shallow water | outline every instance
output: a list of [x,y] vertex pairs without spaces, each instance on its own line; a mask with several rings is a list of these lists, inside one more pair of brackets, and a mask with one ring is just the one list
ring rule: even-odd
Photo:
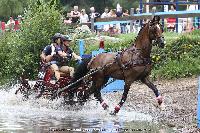
[[[67,106],[63,107],[61,99],[50,101],[46,99],[32,99],[24,101],[21,95],[14,95],[16,88],[14,86],[10,88],[6,88],[7,91],[3,90],[0,90],[0,98],[1,96],[0,105],[0,132],[5,131],[3,132],[29,133],[33,133],[54,132],[52,133],[61,132],[99,132],[106,133],[113,132],[117,133],[126,132],[152,132],[169,133],[173,131],[167,127],[163,126],[159,123],[154,120],[151,115],[136,112],[130,109],[122,108],[119,113],[115,116],[108,115],[110,111],[103,110],[101,106],[97,102],[93,100],[88,102],[82,107],[71,107]],[[111,109],[113,109],[116,103],[115,99],[109,100],[109,94],[106,94],[106,99],[108,99],[109,103]]]

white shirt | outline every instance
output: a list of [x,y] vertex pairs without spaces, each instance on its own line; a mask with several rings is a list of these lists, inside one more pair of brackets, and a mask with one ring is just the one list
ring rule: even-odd
[[105,12],[101,15],[101,18],[105,18],[110,17],[110,14]]
[[80,23],[87,23],[89,20],[88,15],[86,14],[83,15],[82,13],[80,16]]

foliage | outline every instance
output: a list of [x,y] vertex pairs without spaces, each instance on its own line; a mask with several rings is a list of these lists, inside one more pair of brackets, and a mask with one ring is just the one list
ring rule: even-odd
[[189,77],[193,75],[197,75],[200,74],[200,58],[194,58],[187,54],[182,56],[184,58],[177,60],[168,59],[166,63],[165,64],[160,66],[155,69],[154,68],[153,75],[155,79],[155,77],[158,78],[172,79],[176,78]]
[[32,78],[37,72],[38,67],[40,50],[44,48],[44,46],[45,46],[51,42],[50,37],[54,35],[57,32],[61,32],[62,26],[61,14],[60,13],[56,8],[56,4],[52,4],[52,1],[48,3],[42,3],[39,5],[36,3],[32,3],[30,6],[29,10],[26,12],[24,22],[22,25],[21,30],[20,32],[11,32],[7,33],[2,36],[1,35],[0,47],[5,50],[1,51],[0,54],[2,54],[1,58],[2,64],[0,67],[0,70],[3,70],[0,74],[3,78],[8,78],[8,79],[14,76],[18,76],[24,71],[25,73],[29,73]]
[[24,12],[24,8],[28,6],[29,0],[1,0],[0,3],[0,18],[4,18],[4,20],[8,20],[9,16],[13,16],[17,17],[16,16],[23,13]]
[[73,36],[73,40],[82,39],[84,39],[92,36],[93,35],[91,31],[88,26],[84,25],[80,26],[82,27],[77,27],[74,31],[73,35],[71,36]]
[[171,39],[167,40],[168,44],[167,42],[165,49],[159,50],[161,49],[155,48],[153,50],[153,60],[155,64],[154,65],[153,77],[168,78],[170,79],[173,78],[188,77],[186,76],[196,75],[200,74],[200,64],[199,60],[200,48],[200,31],[198,30],[197,30],[190,33],[185,34],[177,36],[176,37],[175,39]]

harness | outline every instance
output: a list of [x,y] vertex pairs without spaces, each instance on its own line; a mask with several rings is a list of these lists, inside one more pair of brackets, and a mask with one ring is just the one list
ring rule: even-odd
[[[151,65],[152,61],[151,62],[151,58],[146,58],[139,56],[137,56],[137,54],[139,55],[139,51],[140,53],[141,49],[133,48],[135,49],[126,50],[122,52],[118,52],[116,55],[116,58],[115,59],[118,64],[120,67],[120,68],[125,69],[126,69],[137,66]],[[127,51],[131,53],[131,60],[128,60],[130,61],[124,63],[122,62],[122,58],[125,52],[126,51]],[[135,54],[137,58],[135,60],[133,57]]]
[[[144,58],[140,56],[139,55],[140,51],[141,53],[141,49],[138,49],[134,47],[130,49],[128,49],[122,52],[118,52],[116,55],[116,58],[115,59],[120,68],[121,72],[122,70],[124,81],[125,79],[124,71],[127,69],[138,66],[145,66],[145,68],[143,72],[142,71],[142,76],[144,72],[145,73],[147,66],[147,65],[151,65],[152,61],[151,62],[151,58]],[[122,59],[125,52],[129,52],[131,56],[131,59],[127,62],[123,62]],[[135,54],[136,58],[137,59],[133,58]]]

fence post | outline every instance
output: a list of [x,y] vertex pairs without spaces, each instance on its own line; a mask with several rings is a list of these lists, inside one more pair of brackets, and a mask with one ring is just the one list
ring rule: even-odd
[[[198,30],[200,27],[200,17],[198,17]],[[198,0],[198,10],[200,10],[200,0]]]
[[[176,29],[176,33],[178,33],[178,17],[176,17],[176,23],[175,27]],[[176,2],[176,11],[179,10],[179,6],[178,8],[179,4],[178,6],[178,0],[174,1]]]
[[79,55],[82,57],[84,53],[84,41],[85,40],[81,39],[79,41]]
[[94,18],[91,18],[91,29],[93,33],[94,31]]
[[[131,20],[130,23],[130,32],[133,32],[133,26],[134,20]],[[134,14],[134,8],[131,8],[130,11],[130,16],[133,16]]]
[[197,127],[200,128],[200,77],[199,75],[198,84],[198,97],[197,110]]
[[154,18],[156,10],[156,9],[155,5],[152,9],[152,20]]

